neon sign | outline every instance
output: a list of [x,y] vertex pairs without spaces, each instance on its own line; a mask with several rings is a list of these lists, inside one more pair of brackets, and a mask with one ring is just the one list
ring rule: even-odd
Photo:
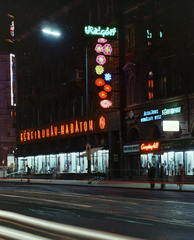
[[98,86],[104,86],[105,84],[105,83],[104,79],[98,78],[97,80],[96,78],[95,84]]
[[100,103],[101,107],[106,108],[108,108],[112,106],[112,102],[109,100],[102,100]]
[[98,55],[96,58],[96,62],[101,65],[104,65],[106,63],[106,59],[104,55]]
[[99,75],[101,75],[104,71],[104,67],[100,65],[97,65],[95,68],[96,73]]
[[108,41],[104,38],[100,38],[96,41],[99,43],[106,43]]
[[162,110],[162,115],[169,115],[179,113],[181,113],[181,107],[175,107],[177,108],[172,108],[166,109],[166,108]]
[[159,142],[156,142],[152,143],[142,143],[140,146],[141,151],[147,151],[158,150],[159,148]]
[[13,38],[14,36],[15,26],[14,25],[14,21],[12,21],[10,25],[10,34]]
[[86,35],[95,35],[104,37],[107,36],[115,36],[116,32],[116,28],[114,27],[115,28],[111,28],[107,27],[106,29],[102,29],[100,26],[96,27],[90,26],[85,26],[84,30]]
[[97,121],[95,125],[93,118],[89,120],[89,124],[88,126],[87,121],[83,121],[79,119],[75,119],[70,122],[69,121],[57,123],[49,125],[31,129],[21,130],[20,133],[20,142],[22,143],[40,140],[45,140],[51,138],[67,137],[76,136],[87,133],[87,129],[92,132],[95,130],[95,126],[99,125],[100,130],[101,129],[105,129],[106,125],[107,125],[105,117],[101,116]]
[[112,52],[112,48],[110,44],[105,44],[103,47],[103,53],[106,55],[110,55]]
[[103,46],[100,44],[96,44],[95,49],[95,50],[97,53],[101,53],[103,50]]
[[101,116],[100,120],[99,118],[99,123],[100,129],[105,129],[106,125],[106,121],[105,117]]
[[104,77],[106,81],[111,81],[112,77],[110,73],[106,73],[105,72]]

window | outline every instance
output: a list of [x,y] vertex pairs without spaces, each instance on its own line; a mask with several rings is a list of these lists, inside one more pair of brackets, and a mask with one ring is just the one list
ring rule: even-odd
[[152,100],[154,96],[153,91],[154,87],[153,76],[153,72],[151,71],[149,71],[148,76],[148,99],[151,100]]
[[161,86],[161,97],[166,97],[166,70],[164,67],[161,72],[160,82]]
[[182,80],[180,70],[180,66],[177,64],[174,69],[174,91],[173,91],[175,96],[178,95],[180,95],[182,92]]
[[127,33],[126,42],[127,40],[126,45],[127,51],[125,52],[129,53],[134,51],[135,49],[135,29],[134,24],[131,24],[131,25],[127,27]]
[[137,103],[137,87],[136,83],[137,81],[135,76],[133,76],[135,75],[131,76],[129,81],[127,81],[126,90],[126,106],[136,103]]
[[136,82],[136,77],[134,76],[132,76],[130,80],[130,100],[131,104],[133,104],[137,102],[136,97],[137,99],[137,95]]

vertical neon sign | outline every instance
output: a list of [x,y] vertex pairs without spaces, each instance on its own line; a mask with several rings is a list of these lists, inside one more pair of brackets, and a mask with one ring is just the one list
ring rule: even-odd
[[10,54],[10,79],[11,95],[11,106],[16,106],[16,98],[15,93],[16,89],[15,82],[15,56],[14,54]]

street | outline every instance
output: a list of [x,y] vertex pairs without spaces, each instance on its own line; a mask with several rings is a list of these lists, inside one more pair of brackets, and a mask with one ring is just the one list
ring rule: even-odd
[[[156,240],[171,239],[183,240],[184,239],[192,239],[194,231],[194,194],[190,192],[167,191],[151,190],[133,189],[79,186],[54,185],[46,184],[42,185],[24,182],[20,183],[16,183],[0,182],[0,215],[1,227],[5,227],[9,229],[9,235],[5,236],[0,235],[1,239],[12,239],[13,234],[12,229],[18,230],[24,234],[24,232],[32,233],[45,239],[102,239],[96,235],[92,237],[76,234],[79,229],[75,229],[65,234],[54,228],[54,223],[87,229],[86,233],[89,233],[89,229],[92,230],[102,231],[107,233],[126,236],[126,240],[135,238]],[[37,224],[30,225],[31,219],[26,218],[21,224],[21,220],[17,220],[17,214],[10,217],[5,217],[5,211],[20,214],[37,219]],[[51,221],[52,225],[49,229],[43,230],[38,220],[44,220]],[[103,239],[114,239],[112,237]]]

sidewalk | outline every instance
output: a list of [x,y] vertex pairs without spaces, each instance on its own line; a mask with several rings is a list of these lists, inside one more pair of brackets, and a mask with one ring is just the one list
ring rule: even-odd
[[[29,184],[40,184],[63,185],[67,185],[72,186],[70,185],[78,186],[99,187],[123,188],[130,189],[139,189],[150,190],[150,186],[149,182],[131,181],[123,181],[103,180],[99,181],[93,180],[90,181],[86,180],[62,180],[54,179],[56,180],[44,179],[31,179]],[[28,181],[25,178],[21,180],[20,178],[4,178],[6,179],[0,178],[0,183],[2,182],[17,183],[25,183]],[[180,191],[178,185],[174,182],[175,183],[170,182],[166,182],[168,183],[165,183],[165,189],[162,191]],[[185,183],[183,186],[181,191],[185,191],[194,192],[194,183]],[[161,184],[156,182],[154,190],[160,190]]]

